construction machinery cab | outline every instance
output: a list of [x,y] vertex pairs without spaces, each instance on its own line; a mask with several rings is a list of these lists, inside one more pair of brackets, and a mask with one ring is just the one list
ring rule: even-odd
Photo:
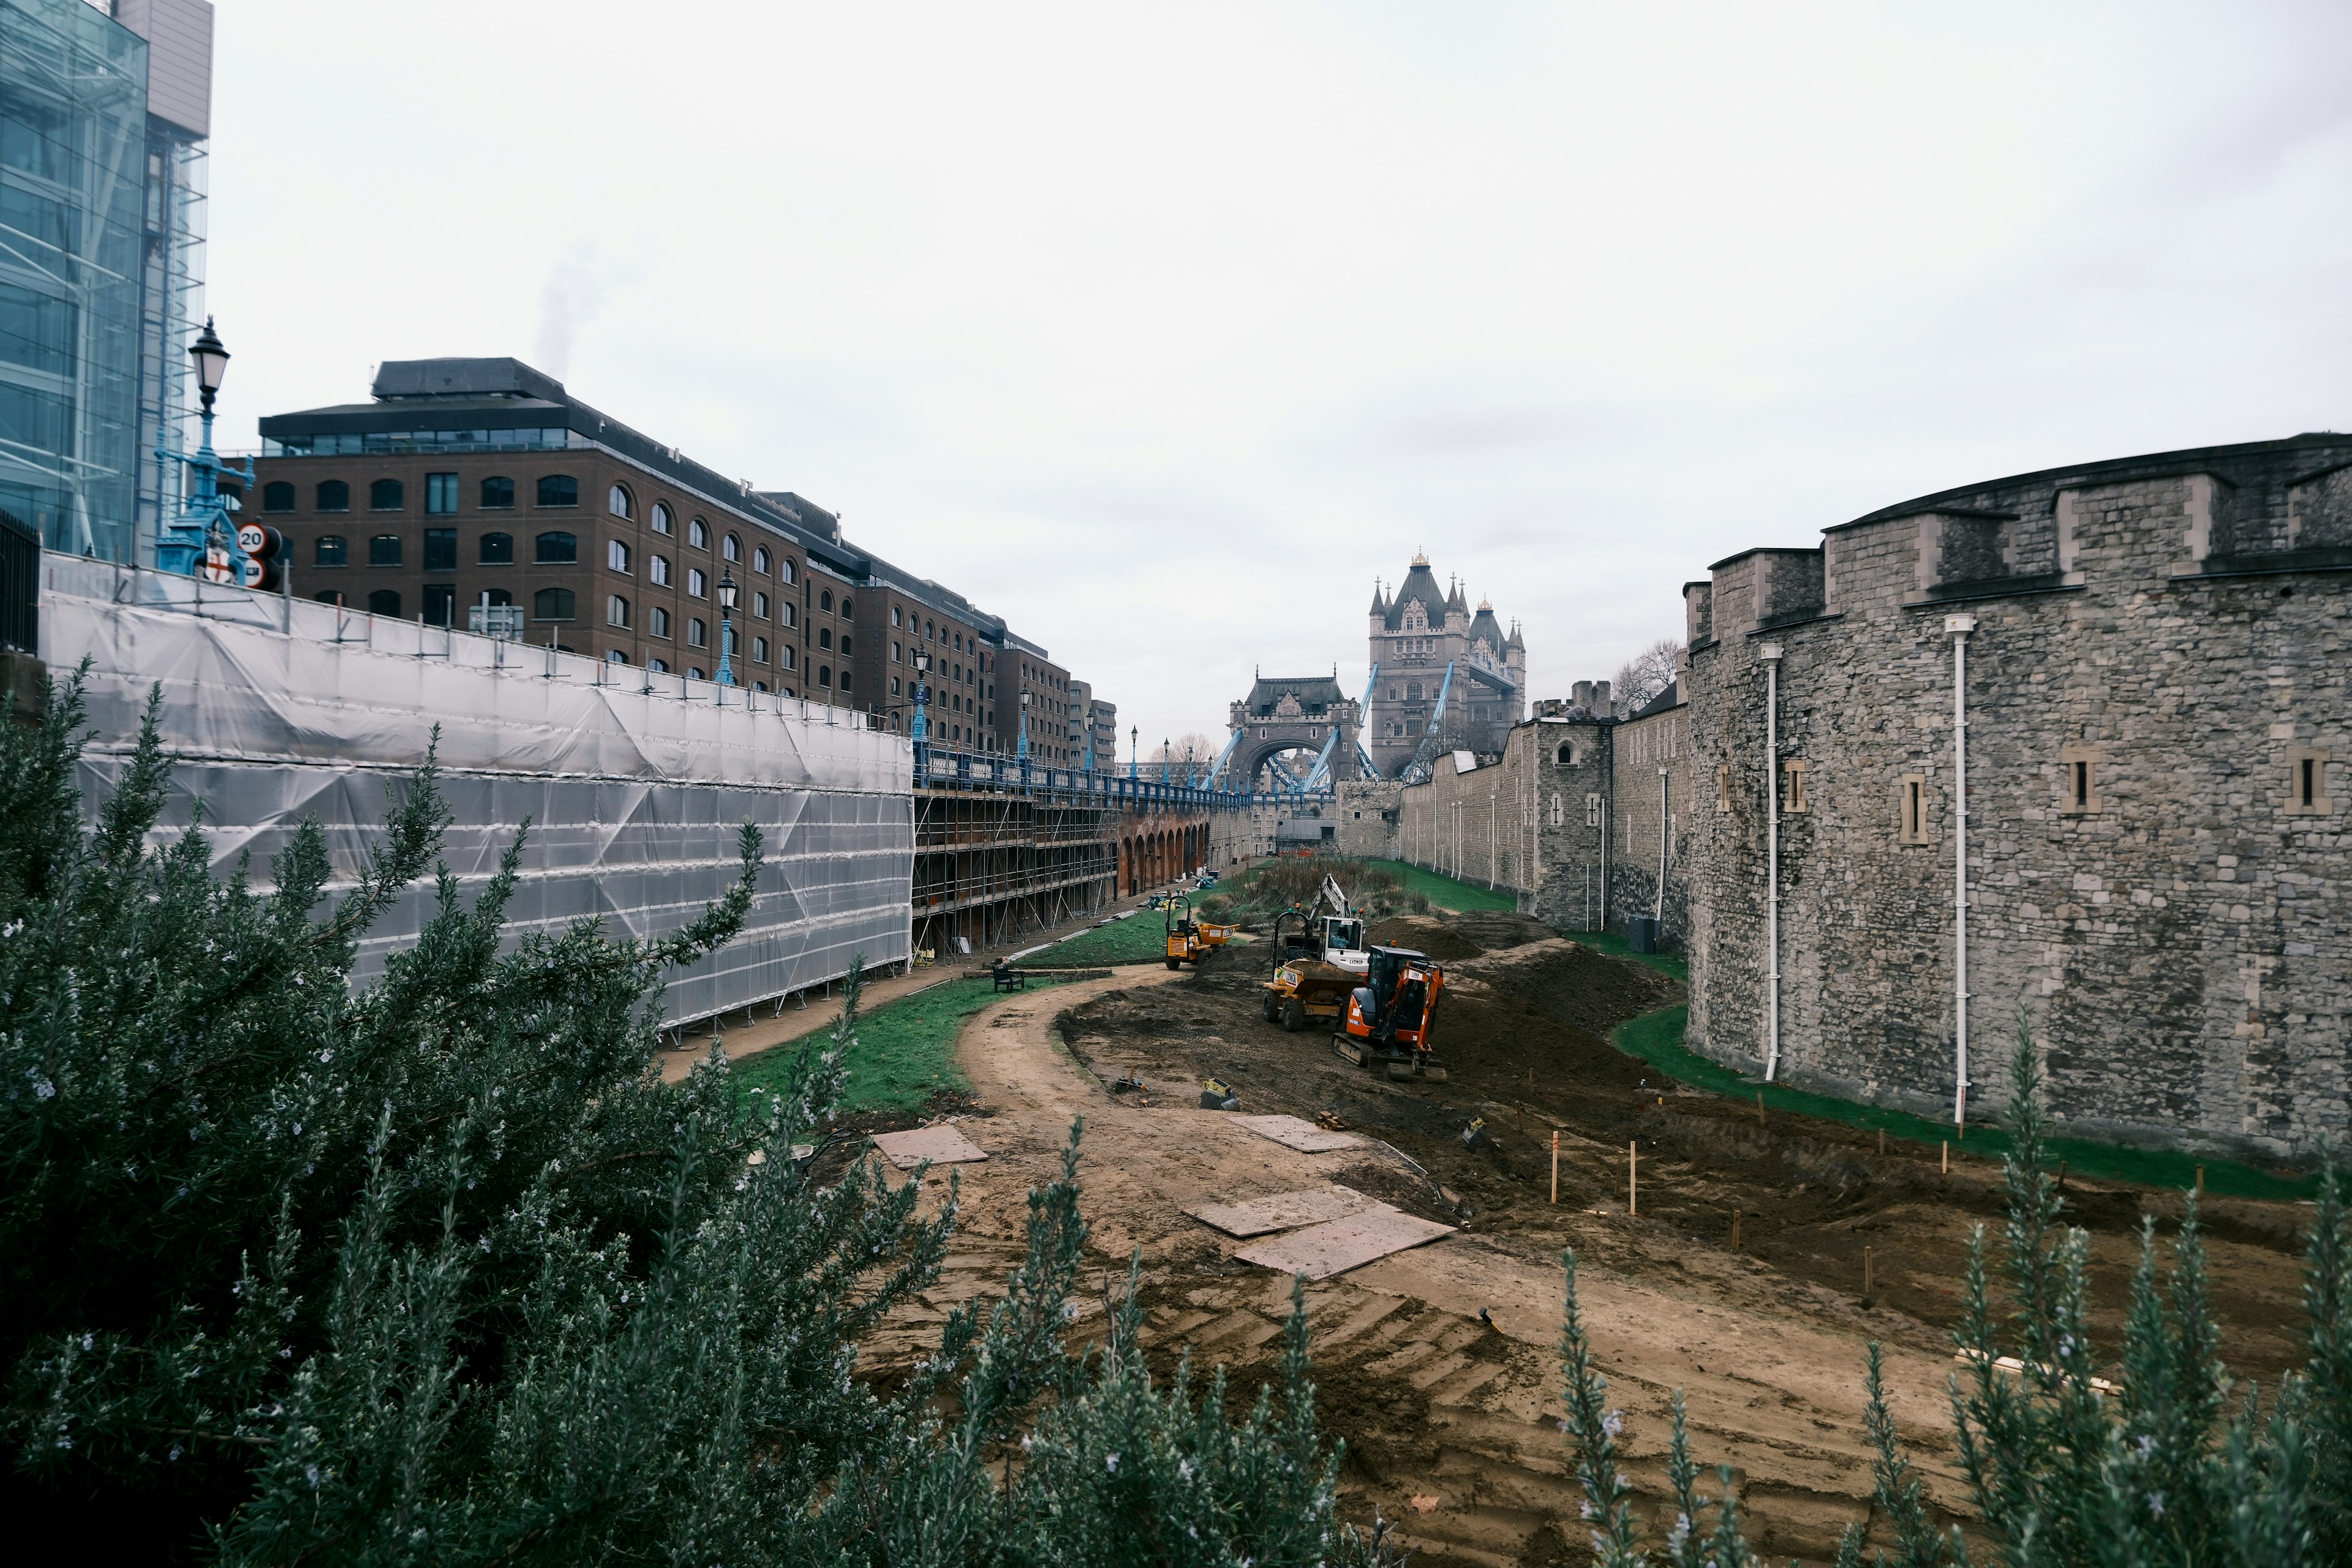
[[1434,1061],[1433,1041],[1434,1021],[1444,982],[1442,967],[1422,952],[1406,948],[1378,946],[1368,951],[1365,983],[1351,991],[1341,1033],[1334,1037],[1339,1055],[1362,1066],[1377,1059],[1386,1062],[1391,1078],[1444,1081],[1447,1074]]

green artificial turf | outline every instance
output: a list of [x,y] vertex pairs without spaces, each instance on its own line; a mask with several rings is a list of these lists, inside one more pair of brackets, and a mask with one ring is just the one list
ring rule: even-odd
[[[1835,1121],[1867,1131],[1884,1129],[1891,1139],[1912,1142],[1930,1151],[1953,1137],[1954,1128],[1947,1122],[1776,1084],[1761,1084],[1746,1073],[1700,1057],[1684,1046],[1688,1007],[1675,1006],[1647,1014],[1618,1026],[1610,1037],[1615,1046],[1684,1083],[1753,1104],[1760,1090],[1766,1109]],[[2127,1147],[2056,1137],[2046,1142],[2049,1160],[2065,1162],[2070,1171],[2089,1177],[2161,1188],[2185,1189],[2193,1186],[2200,1164],[2209,1194],[2282,1201],[2313,1195],[2316,1179],[2290,1177],[2214,1157]],[[2009,1153],[2014,1145],[2005,1130],[1972,1123],[1954,1152],[1992,1159]]]
[[1435,908],[1450,911],[1509,910],[1518,907],[1516,893],[1478,887],[1396,860],[1370,860],[1367,864],[1392,871],[1402,880],[1407,893],[1425,896]]
[[1167,935],[1164,911],[1146,909],[1131,916],[1093,928],[1025,955],[1017,962],[1020,967],[1062,967],[1165,959]]
[[[989,978],[955,979],[897,999],[860,1016],[846,1062],[847,1082],[839,1114],[920,1109],[940,1093],[966,1090],[970,1086],[954,1061],[955,1040],[964,1022],[998,997]],[[786,1079],[794,1056],[805,1041],[793,1041],[744,1059],[732,1067],[732,1081],[739,1093],[779,1088]],[[1054,977],[1039,976],[1030,981],[1032,989],[1055,984]]]

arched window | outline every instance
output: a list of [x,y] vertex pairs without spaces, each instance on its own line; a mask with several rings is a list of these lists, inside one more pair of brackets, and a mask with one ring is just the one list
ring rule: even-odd
[[699,667],[691,667],[687,672],[688,678],[697,680],[703,680],[708,679],[704,670]]
[[848,634],[845,633],[840,639],[839,651],[844,658],[848,658],[852,653],[852,638]]
[[706,574],[700,568],[689,568],[687,576],[687,592],[691,596],[701,598],[708,596],[708,581]]
[[782,626],[788,627],[796,626],[796,607],[788,600],[779,600],[777,605],[777,619]]
[[670,636],[670,613],[665,606],[654,605],[649,608],[648,635],[666,638]]
[[818,676],[818,684],[822,687],[831,688],[832,683],[832,671],[830,666],[820,666]]
[[752,567],[755,572],[764,574],[771,573],[771,556],[766,547],[759,544],[752,549]]
[[723,557],[730,562],[740,562],[741,558],[741,543],[739,536],[731,531],[724,537],[722,548]]
[[575,618],[576,602],[574,593],[568,588],[550,587],[540,590],[534,596],[533,618],[543,621],[569,621]]
[[796,668],[796,651],[793,646],[789,643],[781,643],[778,648],[778,663],[781,668],[788,670]]
[[818,645],[821,648],[829,649],[833,647],[832,631],[827,627],[820,627],[818,631]]
[[542,476],[536,484],[536,504],[540,507],[573,507],[578,505],[578,481],[575,476],[565,475]]
[[1557,759],[1559,764],[1564,766],[1573,765],[1575,761],[1573,742],[1562,743],[1558,749]]
[[755,637],[751,639],[751,655],[754,662],[768,663],[769,652],[768,639],[762,637]]
[[605,657],[608,663],[625,667],[630,661],[626,653],[618,649],[608,650]]
[[756,618],[766,619],[771,617],[771,601],[766,592],[754,593],[752,599],[753,615]]
[[633,499],[628,489],[623,485],[616,483],[610,487],[608,493],[608,510],[614,516],[625,519],[633,518]]
[[828,611],[832,610],[834,606],[834,598],[830,590],[823,590],[820,594],[820,608]]
[[371,538],[369,544],[369,565],[376,567],[402,565],[402,536],[397,534],[380,534]]
[[649,672],[661,673],[668,673],[669,668],[666,660],[658,658],[648,658],[646,668]]
[[778,567],[778,574],[781,581],[788,585],[796,582],[796,564],[793,559],[787,557],[779,559]]
[[608,541],[608,569],[625,574],[630,571],[630,548],[625,542],[615,539]]
[[536,563],[570,563],[577,561],[577,540],[573,533],[567,531],[547,531],[537,534],[535,558]]
[[263,510],[267,512],[292,512],[296,507],[296,488],[291,482],[282,481],[270,481],[263,487]]
[[350,488],[347,482],[338,479],[330,479],[318,483],[315,497],[315,510],[323,512],[341,512],[350,510]]
[[344,595],[341,590],[325,590],[313,595],[314,601],[341,607],[344,602]]
[[512,564],[515,559],[513,535],[499,531],[482,534],[478,542],[478,560],[480,564]]
[[672,580],[671,563],[667,556],[655,552],[648,559],[648,581],[656,585],[669,585]]
[[630,607],[628,600],[623,596],[615,595],[608,597],[607,609],[607,625],[616,627],[626,628],[630,624]]
[[688,543],[695,548],[709,549],[709,531],[704,520],[698,517],[690,521],[688,531]]
[[400,594],[395,590],[379,589],[370,593],[368,599],[368,608],[370,613],[396,618],[400,616],[402,608]]
[[341,535],[322,535],[318,538],[314,546],[314,565],[320,567],[343,567],[347,563],[347,541]]
[[674,520],[672,511],[666,502],[657,500],[651,510],[649,525],[654,531],[667,535],[674,532]]
[[380,479],[372,482],[370,489],[371,509],[377,510],[398,510],[403,509],[404,498],[404,487],[400,479]]
[[515,507],[515,482],[510,477],[499,476],[483,479],[480,483],[480,507],[486,510],[507,510]]
[[839,688],[844,693],[847,693],[851,689],[852,683],[852,672],[848,668],[845,667],[840,673],[838,683]]
[[698,617],[688,617],[687,640],[689,646],[699,647],[708,647],[708,631],[706,622]]

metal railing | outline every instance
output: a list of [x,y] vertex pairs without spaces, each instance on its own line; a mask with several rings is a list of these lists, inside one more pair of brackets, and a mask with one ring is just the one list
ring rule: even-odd
[[915,786],[936,790],[1017,791],[1064,804],[1098,804],[1110,806],[1228,811],[1325,804],[1335,798],[1330,790],[1261,792],[1209,788],[1171,780],[1093,770],[1047,766],[1012,756],[949,751],[927,743],[915,747]]

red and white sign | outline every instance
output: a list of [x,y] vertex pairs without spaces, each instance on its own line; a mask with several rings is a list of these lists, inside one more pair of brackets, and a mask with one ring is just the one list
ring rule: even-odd
[[210,583],[225,584],[238,581],[241,575],[240,566],[226,551],[215,548],[206,551],[199,570],[203,580]]

